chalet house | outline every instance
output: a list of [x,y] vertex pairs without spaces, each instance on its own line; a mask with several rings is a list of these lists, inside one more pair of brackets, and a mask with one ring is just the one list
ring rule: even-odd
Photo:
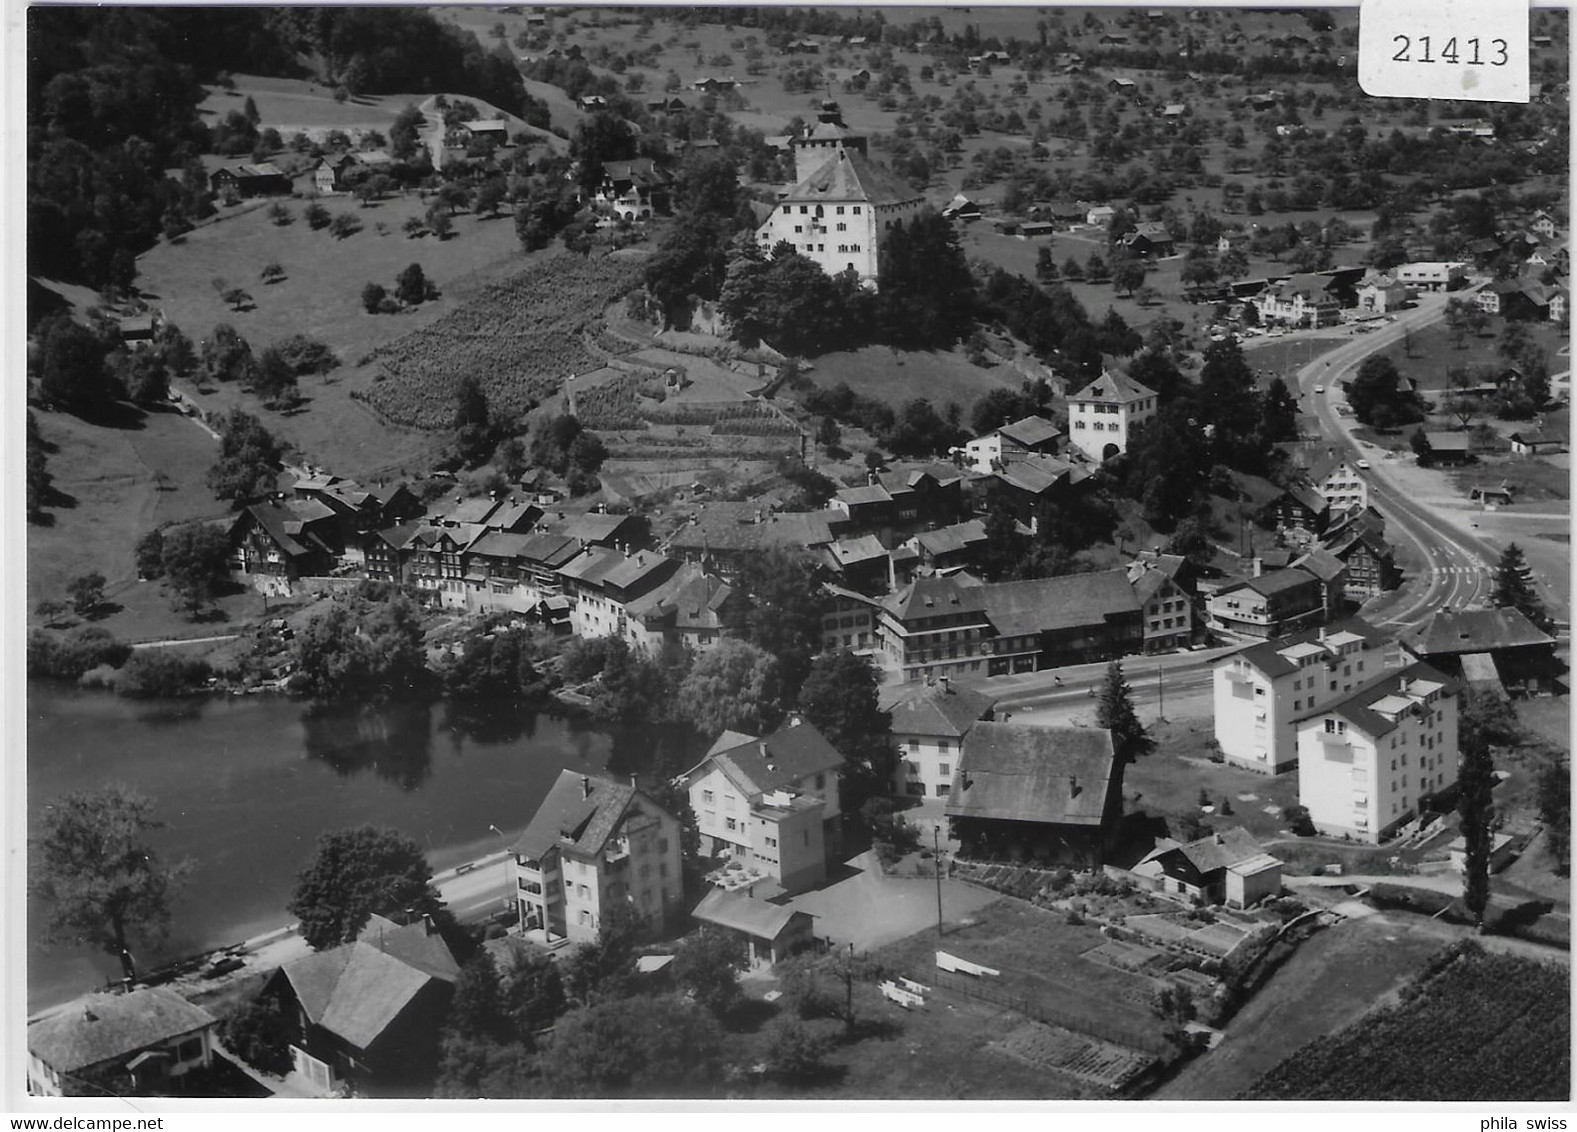
[[1525,428],[1512,433],[1509,438],[1513,455],[1541,455],[1561,452],[1566,444],[1562,437],[1534,428],[1529,429]]
[[650,158],[639,158],[626,161],[611,161],[602,163],[602,178],[592,196],[592,206],[597,210],[628,220],[648,219],[657,213],[666,213],[670,209],[673,178]]
[[1470,434],[1464,431],[1441,431],[1425,430],[1424,435],[1428,441],[1433,461],[1438,465],[1463,465],[1474,459]]
[[640,551],[630,556],[607,548],[589,547],[558,569],[564,595],[570,602],[572,632],[581,637],[616,636],[627,639],[630,635],[626,608],[631,601],[646,594],[673,575],[680,565],[679,561],[651,551]]
[[676,97],[662,98],[647,101],[646,106],[651,113],[671,114],[683,113],[687,108],[683,100]]
[[1344,592],[1347,598],[1362,603],[1400,585],[1401,574],[1395,563],[1394,549],[1384,537],[1384,520],[1373,509],[1365,509],[1328,530],[1322,539],[1325,550],[1345,566]]
[[428,522],[437,527],[459,529],[487,525],[487,520],[504,505],[504,500],[488,496],[482,496],[469,498],[456,496],[452,503],[437,505],[428,513]]
[[608,109],[608,102],[603,96],[591,94],[583,94],[575,99],[577,107],[585,111],[592,112]]
[[[1330,518],[1333,522],[1338,516],[1367,509],[1369,505],[1368,481],[1347,454],[1328,446],[1325,453],[1315,458],[1304,473],[1316,496],[1327,504]],[[1311,498],[1304,502],[1317,515],[1319,509],[1314,506],[1315,500]]]
[[244,574],[273,576],[292,581],[301,577],[325,575],[331,571],[343,545],[339,541],[339,522],[334,510],[316,500],[282,500],[278,498],[246,507],[231,528],[232,567]]
[[1306,630],[1283,639],[1260,642],[1216,661],[1213,672],[1215,737],[1228,764],[1273,775],[1293,769],[1297,762],[1297,724],[1309,715],[1368,685],[1403,663],[1389,636],[1361,619],[1353,618],[1334,625]]
[[474,143],[482,141],[489,141],[499,146],[508,144],[508,122],[504,119],[477,119],[459,124],[458,130],[467,143]]
[[630,643],[655,655],[665,643],[678,643],[693,652],[701,652],[713,646],[726,637],[737,636],[743,629],[747,614],[745,594],[691,563],[681,563],[666,580],[644,594],[625,602],[626,636]]
[[1457,262],[1433,261],[1401,264],[1393,270],[1397,281],[1418,291],[1444,291],[1455,290],[1465,282],[1465,265]]
[[1473,297],[1475,304],[1487,313],[1515,321],[1561,321],[1566,315],[1568,301],[1566,289],[1558,284],[1546,283],[1525,276],[1515,279],[1495,280]]
[[1186,647],[1192,640],[1194,629],[1191,597],[1178,581],[1187,561],[1180,555],[1155,554],[1138,557],[1127,565],[1127,579],[1141,608],[1143,622],[1144,652],[1148,654]]
[[830,652],[846,649],[864,653],[875,647],[877,642],[877,620],[880,604],[876,598],[836,585],[823,585],[823,599],[821,624],[823,649]]
[[935,573],[945,573],[977,567],[989,544],[983,520],[971,519],[962,523],[922,532],[912,538],[907,545],[913,548],[918,556],[918,565]]
[[1088,466],[1068,458],[1032,454],[1010,462],[1001,469],[976,481],[975,490],[981,501],[977,510],[989,510],[998,505],[1008,508],[1017,522],[1038,534],[1039,513],[1042,503],[1068,499],[1089,488],[1093,472]]
[[1262,478],[1242,473],[1231,473],[1232,482],[1245,514],[1259,526],[1305,541],[1327,528],[1332,507],[1322,494],[1306,484],[1296,484],[1288,488],[1282,488]]
[[708,502],[689,524],[670,537],[664,548],[669,554],[718,572],[727,580],[737,580],[745,562],[774,549],[813,555],[834,541],[831,523],[845,521],[846,515],[839,511],[797,512],[769,512],[754,502]]
[[403,926],[375,914],[354,942],[303,956],[276,969],[260,994],[281,1004],[290,1032],[290,1050],[295,1071],[324,1094],[345,1090],[372,1096],[414,1096],[430,1083],[437,1056],[437,1034],[446,1014],[460,968],[428,916]]
[[488,532],[479,526],[460,528],[421,525],[405,543],[406,557],[406,581],[421,590],[426,591],[430,601],[447,608],[467,608],[468,604],[463,555],[469,547]]
[[1256,309],[1262,324],[1276,324],[1305,328],[1317,328],[1335,325],[1340,321],[1341,303],[1332,277],[1313,273],[1298,273],[1279,284],[1268,287],[1255,301]]
[[163,317],[157,311],[119,319],[118,325],[120,342],[129,349],[138,349],[152,344],[155,340],[159,329],[163,323]]
[[30,1095],[47,1097],[125,1095],[169,1095],[183,1092],[188,1074],[210,1067],[218,1019],[166,987],[146,987],[123,994],[94,994],[27,1025],[27,1088]]
[[218,195],[230,189],[243,198],[265,195],[289,195],[292,190],[290,178],[271,162],[252,164],[247,163],[222,167],[214,172],[210,178],[211,190]]
[[1122,243],[1133,254],[1141,258],[1161,258],[1174,255],[1175,247],[1174,241],[1166,226],[1158,223],[1145,222],[1137,225],[1135,229],[1122,237]]
[[1559,230],[1559,226],[1554,218],[1548,212],[1539,211],[1528,224],[1528,228],[1547,240],[1553,240]]
[[357,161],[354,155],[348,153],[333,155],[324,155],[312,167],[313,184],[318,193],[325,195],[341,192],[348,190],[347,175],[357,167]]
[[828,508],[842,516],[839,533],[873,533],[887,543],[899,537],[961,518],[966,512],[961,477],[956,469],[942,465],[907,472],[871,473],[869,484],[838,490],[829,501]]
[[1132,869],[1136,874],[1154,880],[1161,892],[1209,904],[1223,904],[1237,908],[1246,908],[1280,894],[1283,862],[1268,853],[1245,829],[1234,827],[1185,844],[1165,837]]
[[1403,634],[1400,644],[1410,655],[1451,676],[1504,693],[1542,690],[1552,687],[1562,668],[1555,654],[1558,641],[1515,608],[1469,610],[1438,610],[1422,628]]
[[1057,454],[1064,436],[1052,421],[1038,415],[1032,415],[1003,426],[995,431],[966,442],[964,452],[968,466],[983,474],[999,471],[1010,462],[1035,454],[1053,456]]
[[767,968],[815,945],[812,914],[756,898],[752,892],[713,887],[691,913],[692,917],[706,927],[723,932],[736,940],[741,946],[751,971]]
[[1093,728],[1057,727],[997,722],[975,723],[953,781],[946,808],[953,836],[962,843],[960,857],[989,860],[1029,860],[1091,868],[1103,864],[1115,847],[1122,810],[1122,769],[1117,761],[1109,731]]
[[891,736],[900,756],[893,783],[893,793],[905,797],[948,797],[966,737],[977,722],[992,719],[996,696],[944,678],[926,684],[889,686],[882,701],[891,718]]
[[963,194],[956,194],[941,211],[941,215],[946,219],[968,222],[979,220],[982,215],[980,205]]
[[1378,844],[1416,816],[1423,814],[1458,777],[1458,682],[1424,664],[1412,664],[1302,720],[1297,727],[1299,801],[1320,833]]
[[1071,443],[1094,462],[1101,463],[1127,450],[1134,427],[1156,415],[1158,404],[1156,393],[1114,367],[1106,367],[1097,379],[1067,398]]
[[709,77],[702,77],[692,82],[692,89],[708,93],[720,93],[734,90],[738,85],[738,81],[732,77],[725,78]]
[[822,554],[829,569],[849,588],[866,593],[881,593],[890,588],[891,570],[888,550],[874,534],[839,538],[823,549]]
[[363,569],[367,577],[372,580],[403,584],[406,577],[406,565],[409,554],[407,548],[412,538],[421,527],[422,523],[410,521],[379,529],[369,533],[362,541]]
[[839,841],[839,789],[844,757],[810,724],[794,719],[764,739],[725,730],[698,764],[682,775],[705,851],[712,856],[725,856],[763,875],[782,892],[797,893],[818,886],[825,880],[828,857]]
[[818,54],[821,46],[816,41],[806,38],[800,38],[787,43],[783,49],[785,54]]
[[597,940],[604,914],[615,905],[632,909],[649,932],[661,933],[683,903],[679,820],[634,785],[564,769],[510,851],[513,895],[528,938],[551,944],[559,940],[588,944]]
[[1085,224],[1094,227],[1102,227],[1110,223],[1116,213],[1116,209],[1108,205],[1098,205],[1090,208],[1085,214]]

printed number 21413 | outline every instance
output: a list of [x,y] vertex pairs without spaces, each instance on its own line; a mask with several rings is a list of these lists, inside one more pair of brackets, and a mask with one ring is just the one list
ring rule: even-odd
[[[1431,36],[1412,37],[1398,34],[1392,37],[1392,45],[1399,45],[1392,58],[1393,62],[1410,62],[1426,64],[1438,62],[1472,65],[1505,66],[1509,60],[1507,39],[1497,38],[1482,42],[1478,37],[1462,39],[1460,51],[1458,37],[1449,38],[1437,54],[1432,54]],[[1487,58],[1483,48],[1488,48]],[[1417,43],[1417,54],[1413,54]]]

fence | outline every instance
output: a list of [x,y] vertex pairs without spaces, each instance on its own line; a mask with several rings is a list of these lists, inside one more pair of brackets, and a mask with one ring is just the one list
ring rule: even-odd
[[1168,1055],[1173,1048],[1160,1033],[1145,1031],[1103,1019],[1065,1011],[1046,1001],[1020,992],[1018,988],[995,980],[936,969],[918,976],[907,974],[914,981],[950,990],[1007,1009],[1044,1024],[1091,1036],[1113,1044],[1155,1055]]

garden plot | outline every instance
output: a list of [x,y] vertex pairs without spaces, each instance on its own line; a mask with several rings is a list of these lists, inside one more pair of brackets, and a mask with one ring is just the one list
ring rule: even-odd
[[1055,1026],[1033,1021],[1025,1021],[999,1040],[989,1043],[987,1048],[1037,1068],[1049,1069],[1113,1091],[1120,1089],[1151,1066],[1156,1061],[1153,1057],[1121,1046],[1101,1041]]

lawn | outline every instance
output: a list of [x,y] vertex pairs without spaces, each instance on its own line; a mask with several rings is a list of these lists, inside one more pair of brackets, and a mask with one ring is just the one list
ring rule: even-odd
[[[218,450],[214,440],[193,421],[173,412],[138,413],[129,409],[115,425],[93,424],[63,413],[34,412],[43,438],[57,449],[47,457],[55,488],[70,503],[49,509],[49,522],[27,526],[27,603],[30,611],[43,598],[60,598],[69,578],[96,570],[107,578],[106,605],[98,623],[125,640],[183,636],[205,636],[226,631],[222,622],[192,623],[173,609],[158,585],[136,581],[133,545],[148,530],[167,523],[224,517],[229,508],[213,498],[204,480]],[[237,594],[220,603],[228,618],[242,618],[262,603],[255,595]]]
[[1223,1100],[1233,1098],[1310,1041],[1341,1029],[1401,987],[1428,957],[1444,946],[1440,936],[1405,916],[1378,916],[1343,921],[1308,938],[1226,1026],[1224,1042],[1213,1051],[1191,1062],[1152,1096],[1159,1100]]
[[212,87],[197,109],[212,126],[231,111],[242,111],[246,98],[251,97],[259,113],[259,129],[276,128],[287,142],[297,130],[315,134],[336,128],[348,132],[376,130],[385,134],[405,104],[420,101],[425,96],[393,94],[378,96],[361,96],[341,102],[334,100],[332,88],[310,81],[285,78],[235,74],[233,88]]
[[1473,486],[1510,484],[1515,490],[1515,502],[1519,504],[1570,499],[1570,469],[1555,466],[1541,457],[1509,456],[1482,456],[1475,465],[1449,471],[1450,479],[1465,498]]
[[[1498,371],[1507,364],[1497,351],[1498,336],[1506,324],[1504,319],[1490,318],[1490,332],[1482,336],[1467,336],[1461,349],[1456,347],[1444,322],[1438,322],[1413,332],[1413,350],[1409,356],[1405,338],[1380,353],[1392,360],[1399,372],[1417,382],[1423,391],[1439,391],[1449,387],[1449,370],[1460,367],[1470,369],[1485,367]],[[1557,324],[1531,322],[1523,324],[1534,342],[1543,348],[1550,373],[1558,372],[1566,366],[1555,352],[1568,341]]]
[[[421,467],[433,453],[433,437],[388,426],[348,395],[371,384],[372,371],[357,362],[379,345],[440,319],[491,283],[504,278],[534,259],[559,253],[557,247],[527,256],[520,250],[509,215],[485,220],[463,212],[455,218],[455,235],[447,240],[407,238],[400,230],[405,218],[425,213],[425,203],[415,194],[392,197],[367,209],[336,198],[329,211],[354,215],[365,227],[342,241],[305,224],[300,200],[287,202],[296,219],[283,227],[271,223],[261,205],[241,206],[216,224],[198,228],[178,244],[162,243],[139,258],[140,284],[148,301],[199,344],[217,323],[231,323],[257,350],[297,332],[326,342],[343,364],[325,377],[303,380],[307,406],[286,416],[261,410],[254,397],[227,385],[195,398],[206,410],[222,412],[238,405],[261,416],[267,425],[313,459],[343,475],[372,479]],[[442,292],[438,300],[397,315],[367,315],[360,302],[361,288],[372,280],[391,288],[398,273],[415,261]],[[221,284],[247,289],[256,305],[237,312],[220,299]],[[279,263],[287,273],[283,281],[265,285],[256,276],[267,263]]]
[[884,401],[896,410],[914,398],[929,398],[940,413],[951,403],[957,403],[967,419],[970,408],[979,397],[993,388],[1019,389],[1024,377],[1008,365],[986,369],[972,364],[958,351],[898,351],[885,346],[869,346],[856,350],[822,355],[814,359],[809,375],[816,385],[827,389],[844,381],[857,393]]

